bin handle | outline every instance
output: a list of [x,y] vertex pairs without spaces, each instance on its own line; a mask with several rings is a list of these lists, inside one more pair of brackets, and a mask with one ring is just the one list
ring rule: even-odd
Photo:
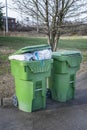
[[75,82],[76,81],[70,81],[69,83],[71,84]]
[[36,89],[35,92],[40,91],[42,91],[42,87],[41,89]]

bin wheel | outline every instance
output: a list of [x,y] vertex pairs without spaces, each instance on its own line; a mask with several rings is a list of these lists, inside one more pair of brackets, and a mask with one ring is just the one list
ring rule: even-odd
[[51,98],[52,96],[51,95],[51,91],[48,87],[46,95],[47,98]]
[[16,107],[18,107],[18,100],[16,95],[13,95],[12,100],[13,105]]

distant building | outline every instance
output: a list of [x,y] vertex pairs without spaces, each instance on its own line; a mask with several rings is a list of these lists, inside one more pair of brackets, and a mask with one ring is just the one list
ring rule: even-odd
[[[11,17],[8,17],[8,30],[11,31],[15,31],[16,29],[16,19]],[[6,28],[6,16],[3,16],[3,26],[5,30]]]

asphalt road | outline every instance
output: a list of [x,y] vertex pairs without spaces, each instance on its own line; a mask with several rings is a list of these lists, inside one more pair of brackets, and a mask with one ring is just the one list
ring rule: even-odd
[[14,107],[10,107],[0,108],[0,130],[87,130],[87,72],[85,73],[80,75],[77,79],[76,84],[76,88],[75,99],[66,103],[60,103],[49,100],[47,102],[47,108],[44,110],[42,110],[30,113],[26,113],[21,111]]

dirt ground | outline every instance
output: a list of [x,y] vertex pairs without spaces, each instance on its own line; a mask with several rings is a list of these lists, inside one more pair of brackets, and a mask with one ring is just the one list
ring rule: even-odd
[[14,85],[15,87],[14,83],[14,79],[11,74],[10,71],[10,63],[8,59],[8,56],[14,52],[16,50],[10,49],[7,47],[2,46],[1,48],[0,46],[0,56],[1,54],[0,59],[0,98],[7,97],[11,97],[14,93]]

